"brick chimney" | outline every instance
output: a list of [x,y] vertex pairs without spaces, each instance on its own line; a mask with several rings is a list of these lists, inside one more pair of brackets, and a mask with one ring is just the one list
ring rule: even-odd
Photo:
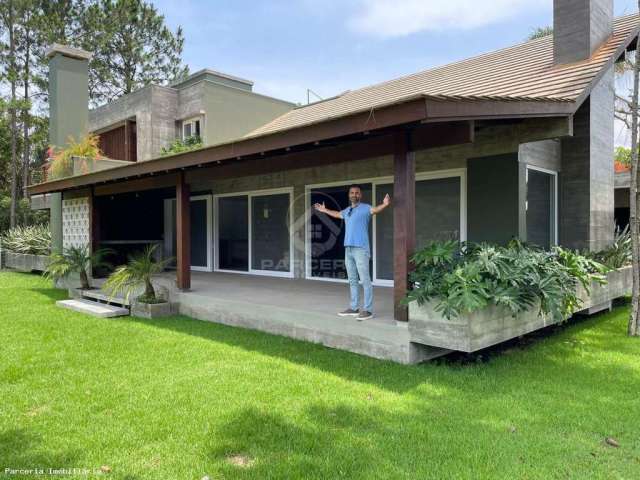
[[613,18],[613,0],[554,0],[554,64],[566,64],[588,59],[600,45],[612,34]]
[[[580,106],[573,117],[574,136],[561,139],[560,204],[561,208],[559,222],[560,244],[570,248],[599,250],[610,245],[613,240],[614,210],[614,185],[613,162],[614,140],[614,72],[611,66],[599,79],[592,89],[588,97]],[[613,0],[554,0],[554,61],[556,65],[577,62],[587,59],[612,35],[613,15]]]
[[[46,56],[49,60],[49,144],[56,147],[64,148],[70,136],[77,141],[87,132],[88,120],[88,63],[91,57],[91,53],[59,44],[55,44],[47,51]],[[61,253],[63,245],[62,210],[62,193],[51,193],[50,198],[50,222],[52,237],[52,251]]]

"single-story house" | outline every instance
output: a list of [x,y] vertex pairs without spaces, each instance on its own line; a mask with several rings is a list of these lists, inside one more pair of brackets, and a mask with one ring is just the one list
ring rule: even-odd
[[[51,144],[63,145],[67,137],[91,130],[107,136],[116,129],[136,131],[127,164],[29,186],[31,195],[49,194],[56,248],[79,243],[117,248],[124,252],[148,243],[158,243],[167,257],[175,257],[175,283],[168,284],[182,311],[196,317],[267,330],[385,358],[414,361],[418,345],[407,328],[408,310],[404,304],[411,253],[432,239],[449,239],[504,243],[515,237],[545,247],[558,244],[572,248],[602,249],[612,242],[614,218],[614,64],[636,45],[639,23],[637,14],[613,19],[613,0],[554,0],[554,34],[501,50],[345,93],[308,105],[298,106],[252,94],[247,81],[205,70],[170,88],[151,86],[88,113],[87,68],[89,53],[59,46],[50,51]],[[360,183],[367,203],[378,203],[389,192],[393,207],[374,219],[371,227],[373,276],[376,287],[379,329],[373,334],[341,330],[333,313],[347,302],[341,223],[313,213],[312,204],[322,200],[331,208],[346,207],[348,184]],[[205,132],[205,148],[169,157],[157,156],[161,144],[185,133]],[[403,345],[395,350],[385,339],[393,337]],[[126,151],[122,139],[112,149]],[[288,326],[274,323],[279,318],[288,319]]]

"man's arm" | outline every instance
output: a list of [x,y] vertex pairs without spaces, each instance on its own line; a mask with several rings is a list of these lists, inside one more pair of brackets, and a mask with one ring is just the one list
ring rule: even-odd
[[391,201],[390,197],[387,193],[383,199],[383,203],[377,206],[373,207],[371,207],[370,212],[373,216],[383,211],[386,207],[390,205]]
[[341,211],[337,211],[326,208],[324,202],[322,204],[318,203],[315,204],[314,207],[318,212],[324,213],[334,218],[339,219],[343,219]]

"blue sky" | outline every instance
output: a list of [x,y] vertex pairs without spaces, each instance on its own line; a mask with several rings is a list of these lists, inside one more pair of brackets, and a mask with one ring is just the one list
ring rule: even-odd
[[[306,89],[310,88],[324,98],[352,89],[408,74],[521,42],[534,27],[552,24],[552,0],[251,0],[155,0],[155,4],[173,28],[181,24],[185,34],[184,60],[193,71],[206,67],[254,80],[254,91],[296,102],[306,103]],[[615,0],[616,16],[633,12],[637,0]]]

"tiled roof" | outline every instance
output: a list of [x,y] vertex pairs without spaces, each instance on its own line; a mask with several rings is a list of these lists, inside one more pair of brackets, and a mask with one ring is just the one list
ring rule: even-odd
[[613,35],[588,60],[564,65],[553,65],[553,35],[548,36],[458,62],[345,93],[330,99],[298,108],[284,114],[265,125],[249,133],[246,137],[258,136],[310,125],[420,97],[431,98],[437,100],[470,101],[479,100],[573,102],[585,91],[618,49],[636,32],[638,25],[638,15],[629,15],[615,20]]

